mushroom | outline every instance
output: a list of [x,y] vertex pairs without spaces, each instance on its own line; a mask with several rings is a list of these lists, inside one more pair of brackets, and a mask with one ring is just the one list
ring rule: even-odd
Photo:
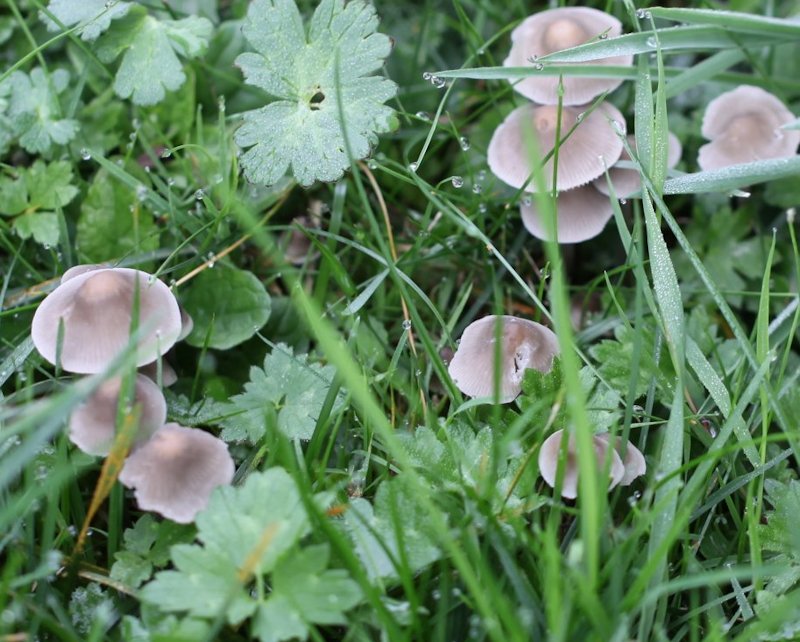
[[162,282],[141,271],[127,268],[100,268],[81,273],[68,279],[47,296],[35,312],[31,330],[33,342],[42,357],[51,363],[56,364],[60,327],[63,322],[63,340],[61,346],[60,363],[65,371],[79,373],[95,373],[103,371],[115,357],[126,348],[130,340],[135,292],[138,290],[139,317],[137,327],[140,337],[136,350],[135,361],[137,366],[152,362],[167,351],[176,341],[181,331],[181,317],[177,302],[169,288]]
[[[559,430],[546,439],[539,452],[538,463],[541,476],[550,487],[555,487],[557,473],[562,446],[564,430]],[[625,476],[625,467],[618,453],[609,446],[608,441],[595,434],[592,438],[598,467],[605,469],[610,463],[609,474],[610,480],[608,490],[612,489],[622,481]],[[563,477],[561,491],[562,497],[569,499],[576,499],[578,491],[578,481],[579,469],[577,457],[577,449],[574,436],[570,436],[567,446],[566,459],[563,463]]]
[[744,85],[720,95],[708,104],[703,118],[702,135],[711,141],[699,149],[698,164],[702,170],[715,170],[732,165],[760,160],[790,157],[794,155],[800,142],[800,130],[783,129],[782,126],[795,120],[794,116],[776,96],[757,87]]
[[75,266],[68,269],[62,274],[60,282],[62,284],[75,277],[88,272],[111,267],[103,264],[84,264]]
[[[584,108],[562,106],[556,189],[562,191],[586,184],[604,173],[607,167],[616,163],[622,153],[623,145],[618,133],[625,133],[625,121],[618,109],[609,103],[600,103],[591,113],[585,113]],[[528,182],[533,167],[530,148],[526,141],[529,135],[536,137],[538,149],[543,159],[555,146],[558,121],[558,107],[528,104],[514,109],[495,131],[489,144],[487,158],[489,167],[496,176],[514,188],[520,188]],[[526,185],[527,191],[536,191],[537,187],[548,191],[552,189],[553,161],[551,156],[542,167],[545,186]]]
[[[506,403],[519,396],[525,370],[529,368],[545,373],[550,371],[554,357],[559,351],[556,334],[541,324],[517,317],[490,315],[476,321],[467,326],[462,334],[458,348],[447,369],[460,391],[471,397],[488,397],[494,395],[497,387],[499,403]],[[500,379],[496,387],[494,377],[496,356],[500,357],[499,371]],[[496,355],[496,338],[499,334],[501,351]]]
[[[557,234],[555,240],[559,243],[579,243],[599,235],[613,214],[613,208],[609,198],[590,185],[559,193],[555,202],[557,207]],[[531,199],[525,199],[520,208],[524,227],[535,237],[545,241],[549,240],[548,227],[542,219],[535,202]]]
[[296,227],[286,231],[282,236],[282,245],[284,248],[284,257],[288,263],[299,266],[302,265],[307,261],[315,260],[319,255],[308,236],[304,231],[306,229],[316,229],[320,227],[320,223],[319,218],[309,214],[302,216],[296,217],[291,221]]
[[177,339],[177,341],[181,341],[187,337],[192,331],[194,326],[192,317],[188,313],[184,308],[179,306],[180,314],[181,325],[181,329]]
[[[641,178],[638,170],[616,167],[611,167],[608,171],[608,176],[613,186],[616,198],[629,198],[641,190]],[[668,131],[667,167],[672,170],[680,160],[682,149],[681,143],[674,134]],[[606,195],[610,195],[608,181],[605,176],[600,176],[591,184],[598,190]],[[626,139],[631,149],[636,150],[635,136],[629,135]],[[630,156],[624,148],[619,161],[631,161]]]
[[[104,456],[108,454],[116,436],[116,428],[122,378],[114,377],[103,382],[87,400],[73,411],[69,419],[68,432],[70,440],[84,452],[91,455]],[[135,377],[133,402],[141,407],[138,426],[132,440],[134,447],[148,440],[165,422],[167,411],[166,402],[160,389],[147,377],[140,374]]]
[[225,442],[201,430],[183,427],[175,423],[168,423],[128,457],[119,476],[120,482],[127,487],[133,488],[139,508],[143,510],[154,511],[178,523],[191,523],[198,512],[204,509],[214,488],[231,483],[234,473],[234,464]]
[[[175,370],[165,359],[161,359],[161,385],[165,387],[171,386],[176,383],[178,378]],[[139,373],[147,377],[154,382],[158,383],[158,376],[159,360],[157,360],[139,367]]]
[[[511,33],[512,46],[504,66],[533,66],[537,58],[583,44],[596,38],[615,37],[621,35],[623,25],[617,18],[596,9],[581,7],[567,7],[543,11],[528,17]],[[604,92],[612,91],[622,83],[622,79],[564,76],[563,81],[563,105],[578,105],[587,103]],[[515,90],[536,103],[548,105],[558,104],[559,76],[540,76],[532,75],[517,82],[513,81]],[[630,66],[633,62],[633,56],[630,54],[594,60],[579,64],[618,66]]]
[[[625,448],[625,455],[622,461],[624,468],[624,474],[619,483],[625,486],[629,485],[638,477],[646,474],[646,461],[641,451],[630,442],[628,442]],[[611,437],[609,433],[596,434],[595,439],[602,439],[606,444],[610,443]],[[615,438],[614,447],[616,451],[620,450],[621,443],[618,438]]]

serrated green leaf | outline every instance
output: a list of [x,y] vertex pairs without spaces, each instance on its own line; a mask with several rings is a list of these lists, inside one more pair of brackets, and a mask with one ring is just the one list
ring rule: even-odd
[[42,69],[37,67],[32,70],[29,75],[19,71],[14,72],[9,78],[11,93],[8,112],[22,147],[31,153],[44,153],[49,151],[53,144],[66,144],[75,137],[79,128],[77,120],[61,118],[62,111],[58,97],[69,85],[69,72],[63,69],[54,70],[48,77]]
[[796,528],[797,517],[800,512],[800,482],[793,480],[787,484],[783,484],[774,480],[766,479],[765,484],[769,500],[775,508],[766,514],[767,525],[759,525],[759,538],[764,549],[789,555],[796,560],[800,560],[800,534]]
[[181,297],[181,302],[194,321],[194,329],[186,339],[189,344],[199,347],[206,346],[218,349],[228,349],[252,337],[269,319],[271,308],[270,298],[263,284],[250,272],[221,264],[204,271],[194,278],[187,290]]
[[101,170],[95,176],[81,205],[81,213],[77,223],[76,245],[87,262],[98,263],[132,254],[144,253],[157,250],[159,246],[159,236],[158,229],[151,214],[136,205],[136,196],[130,188],[115,181],[105,170]]
[[319,414],[323,406],[335,374],[335,368],[308,362],[308,355],[293,355],[292,348],[279,343],[265,359],[263,369],[251,367],[250,380],[246,385],[244,393],[235,396],[221,409],[226,417],[221,423],[223,427],[222,438],[229,441],[248,441],[255,443],[264,436],[267,425],[266,418],[269,412],[277,415],[277,427],[287,438],[305,440],[313,436]]
[[[51,0],[47,8],[65,27],[71,27],[75,25],[81,25],[76,31],[83,40],[91,42],[95,40],[109,28],[112,20],[123,17],[131,7],[131,3],[118,1],[110,2],[106,0]],[[58,31],[62,28],[52,19],[43,12],[39,15],[49,31]]]
[[98,56],[103,62],[110,63],[122,54],[122,60],[115,76],[114,89],[116,94],[123,98],[130,98],[137,105],[152,105],[162,101],[167,91],[175,91],[184,83],[186,76],[178,56],[191,58],[199,55],[205,50],[213,29],[211,22],[204,18],[194,16],[175,21],[169,20],[160,21],[142,10],[131,10],[123,19],[114,22],[98,43]]
[[236,60],[248,83],[259,87],[278,100],[260,109],[245,113],[243,124],[236,133],[235,140],[241,148],[251,148],[240,159],[247,178],[254,183],[274,184],[290,169],[300,184],[309,185],[317,180],[331,181],[340,177],[353,160],[366,157],[377,140],[377,134],[392,130],[395,121],[394,111],[383,104],[396,94],[396,84],[380,76],[366,76],[380,68],[391,49],[390,38],[376,31],[378,21],[374,8],[361,0],[353,0],[346,5],[342,0],[323,0],[316,9],[306,32],[294,0],[254,0],[249,8],[243,34],[258,53],[242,53]]
[[18,236],[23,239],[33,238],[38,243],[46,247],[51,247],[57,244],[60,236],[60,228],[57,215],[52,212],[40,212],[42,211],[23,214],[14,219],[12,226]]
[[73,179],[72,166],[68,161],[58,161],[48,164],[38,159],[25,173],[24,177],[30,201],[29,206],[35,208],[52,209],[66,206],[78,193],[78,188],[71,184]]
[[430,537],[427,527],[428,518],[402,478],[385,480],[379,487],[375,499],[374,508],[368,501],[359,498],[352,501],[344,519],[345,527],[355,547],[355,551],[371,580],[394,579],[398,577],[395,562],[399,562],[401,547],[409,570],[414,573],[440,558],[441,552]]
[[262,642],[279,642],[283,640],[295,638],[306,639],[308,632],[307,626],[285,597],[281,595],[275,595],[259,606],[253,621],[252,634]]

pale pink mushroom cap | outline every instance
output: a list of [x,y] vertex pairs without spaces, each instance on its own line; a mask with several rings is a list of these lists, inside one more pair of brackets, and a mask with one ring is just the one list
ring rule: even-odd
[[[579,243],[599,235],[613,214],[613,208],[609,198],[596,190],[592,185],[557,193],[557,243]],[[530,199],[529,203],[523,203],[520,208],[524,226],[534,237],[544,240],[550,240],[550,236],[547,232],[548,226],[538,210],[535,199]]]
[[[622,460],[624,468],[624,474],[619,483],[625,486],[629,485],[638,477],[646,474],[646,461],[642,452],[629,441],[626,447],[624,460]],[[600,439],[610,444],[611,435],[607,433],[595,435],[595,439]],[[620,451],[622,446],[617,436],[615,443],[615,450]]]
[[525,370],[531,368],[547,373],[551,368],[553,359],[560,352],[556,335],[542,324],[515,317],[490,315],[476,321],[467,326],[462,334],[458,348],[449,365],[448,370],[454,382],[461,392],[470,397],[490,397],[494,395],[495,352],[497,324],[501,324],[499,336],[501,342],[499,374],[499,403],[508,403],[520,394]]
[[[70,440],[80,449],[90,455],[103,456],[108,454],[116,436],[116,422],[122,381],[121,377],[114,377],[102,383],[90,397],[74,411],[70,417],[68,431]],[[160,389],[148,378],[142,375],[137,375],[134,386],[134,398],[133,403],[141,406],[138,427],[132,441],[134,447],[144,442],[165,423],[167,411],[166,402]]]
[[[165,387],[171,386],[176,383],[178,378],[175,370],[166,360],[161,359],[161,385]],[[139,372],[154,382],[158,381],[158,360],[139,367]]]
[[[617,198],[629,198],[641,190],[641,178],[638,170],[616,167],[612,167],[608,173]],[[680,160],[682,149],[681,143],[675,135],[669,132],[668,137],[667,166],[670,169],[674,168]],[[591,184],[604,194],[611,195],[605,175],[601,175]],[[630,148],[636,150],[635,135],[631,135],[627,137]],[[619,161],[628,161],[632,159],[624,148]]]
[[62,274],[60,282],[62,284],[71,279],[82,274],[100,269],[106,269],[111,266],[100,264],[84,264],[82,265],[77,265],[70,268]]
[[800,130],[783,130],[782,125],[795,121],[795,117],[777,97],[757,87],[746,85],[720,95],[709,103],[703,118],[702,135],[712,141],[699,149],[698,164],[702,170],[712,170],[738,164],[762,160],[790,157],[795,154],[800,140]]
[[[562,107],[561,118],[561,143],[558,153],[557,191],[563,191],[586,184],[602,174],[619,159],[623,149],[622,141],[611,121],[615,121],[621,133],[625,132],[625,119],[616,107],[608,103],[601,103],[590,113],[575,107]],[[500,179],[515,188],[520,188],[526,183],[533,169],[531,151],[526,141],[529,135],[538,140],[538,148],[543,158],[555,147],[558,121],[558,106],[524,105],[512,111],[494,132],[488,148],[487,159],[490,170]],[[542,167],[546,190],[552,190],[553,156]],[[525,188],[529,191],[537,191],[532,180]],[[564,140],[574,126],[574,131]]]
[[192,317],[185,310],[185,309],[179,306],[180,312],[181,324],[181,328],[180,333],[178,336],[177,341],[182,341],[192,332],[194,325]]
[[[586,43],[605,33],[610,39],[621,35],[622,25],[618,19],[599,10],[581,7],[570,7],[553,9],[540,12],[527,18],[512,33],[512,48],[503,65],[512,67],[532,66],[537,58]],[[588,103],[603,92],[612,91],[622,83],[622,79],[616,79],[564,76],[563,81],[564,90],[563,105],[578,105]],[[558,104],[559,76],[539,76],[533,75],[519,81],[511,80],[517,91],[534,102],[547,105]],[[577,64],[620,66],[630,66],[633,62],[633,55],[627,55],[605,58]]]
[[168,423],[154,434],[151,439],[129,456],[119,476],[120,483],[134,490],[139,509],[156,512],[178,523],[191,523],[199,512],[206,507],[212,491],[218,486],[231,484],[234,473],[234,464],[225,442],[201,430],[183,427],[175,423]]
[[135,358],[137,366],[152,362],[167,351],[175,342],[181,331],[181,317],[175,297],[164,283],[141,271],[125,268],[107,268],[87,271],[68,279],[43,300],[34,314],[31,331],[34,345],[44,358],[51,363],[56,363],[59,326],[62,319],[64,331],[60,360],[65,371],[79,373],[95,373],[103,371],[126,347],[130,340],[133,303],[138,281],[139,301],[139,331],[143,333],[137,346]]
[[[559,430],[546,439],[540,450],[538,461],[541,476],[550,487],[555,487],[559,458],[564,430]],[[610,480],[608,490],[612,489],[624,479],[625,471],[623,463],[617,452],[609,447],[607,442],[597,436],[593,436],[593,443],[598,467],[604,467],[608,465],[607,458],[611,457],[609,473]],[[561,495],[568,499],[576,499],[578,492],[578,478],[579,470],[577,452],[577,447],[574,437],[570,436],[567,447],[566,458],[563,464],[563,477]]]

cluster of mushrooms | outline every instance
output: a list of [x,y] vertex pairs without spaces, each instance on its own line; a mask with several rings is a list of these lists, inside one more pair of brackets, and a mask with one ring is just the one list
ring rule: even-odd
[[[477,320],[466,327],[461,337],[458,348],[448,367],[450,375],[457,387],[467,396],[496,398],[497,403],[509,403],[521,393],[525,369],[534,369],[543,373],[549,372],[559,351],[556,335],[546,327],[536,322],[512,316],[490,315]],[[598,465],[601,470],[608,470],[610,479],[609,490],[619,484],[628,485],[646,472],[646,462],[641,452],[632,443],[622,444],[607,433],[593,435],[593,442]],[[559,429],[545,440],[540,450],[538,462],[541,475],[548,485],[555,488],[559,465],[563,472],[561,491],[563,497],[573,499],[577,496],[578,482],[578,467],[574,437],[570,436],[566,447],[561,447],[565,432]]]
[[[631,159],[626,149],[636,152],[634,136],[627,136],[627,149],[623,143],[626,131],[625,118],[616,107],[605,101],[590,105],[598,96],[614,90],[622,83],[622,79],[564,77],[559,121],[559,77],[531,75],[513,83],[513,88],[532,102],[513,110],[494,132],[487,151],[488,167],[498,178],[512,187],[530,192],[558,192],[556,239],[559,243],[578,243],[598,236],[613,215],[609,186],[610,180],[617,198],[628,199],[641,191],[641,180],[638,170],[614,165]],[[795,118],[777,97],[757,87],[743,86],[719,96],[709,104],[703,120],[702,135],[712,141],[700,149],[698,164],[702,170],[711,170],[753,161],[793,156],[800,141],[800,130],[782,129]],[[615,17],[593,8],[569,7],[542,11],[525,19],[512,33],[512,48],[503,65],[541,67],[538,58],[599,39],[621,36],[622,24]],[[520,207],[523,224],[532,235],[542,240],[552,240],[534,200],[525,197]],[[532,184],[532,147],[548,160],[542,165],[544,185]],[[673,169],[680,160],[682,149],[679,140],[670,132],[667,156],[668,169]],[[593,60],[586,65],[629,66],[633,64],[632,54]],[[557,142],[557,165],[553,167]]]
[[[135,340],[135,364],[138,368],[131,395],[137,423],[131,436],[131,448],[119,476],[120,483],[133,490],[141,510],[155,511],[177,522],[189,524],[206,505],[212,490],[218,486],[232,483],[234,463],[223,441],[201,430],[167,422],[167,402],[155,380],[160,370],[162,383],[170,385],[177,377],[162,357],[175,343],[188,335],[192,327],[191,318],[181,310],[173,293],[162,281],[140,270],[82,264],[65,272],[58,287],[43,300],[34,316],[31,329],[33,343],[44,359],[68,372],[79,374],[104,373]],[[111,377],[103,382],[70,416],[68,424],[69,439],[81,450],[95,456],[108,456],[116,439],[123,381],[122,377]]]

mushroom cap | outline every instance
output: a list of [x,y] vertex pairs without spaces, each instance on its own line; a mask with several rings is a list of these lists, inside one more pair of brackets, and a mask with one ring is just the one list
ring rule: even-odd
[[[623,150],[622,142],[610,119],[618,123],[621,133],[625,132],[625,119],[616,107],[606,102],[599,104],[592,112],[582,116],[582,108],[563,106],[561,114],[561,143],[558,154],[557,191],[563,191],[586,184],[604,173],[607,167],[617,162]],[[488,148],[487,159],[490,170],[499,178],[518,190],[527,182],[533,167],[529,148],[526,142],[526,129],[537,138],[539,150],[543,159],[555,146],[558,121],[558,107],[527,104],[513,110],[494,132]],[[546,191],[552,189],[553,162],[552,156],[542,167]],[[536,186],[531,183],[526,186],[527,191],[535,191]],[[574,127],[574,131],[564,140],[565,136]]]
[[[511,32],[512,46],[504,66],[532,66],[537,58],[585,43],[603,34],[611,38],[621,35],[622,23],[615,17],[595,9],[583,7],[567,7],[542,11],[527,18]],[[622,79],[567,77],[563,78],[563,105],[578,105],[588,103],[603,92],[612,91],[622,83]],[[553,105],[558,103],[559,76],[537,76],[533,75],[514,83],[514,89],[529,99],[540,104]],[[573,64],[620,66],[630,66],[633,62],[633,56],[629,54]]]
[[[588,185],[559,193],[557,199],[557,243],[579,243],[594,237],[601,233],[613,214],[613,207],[608,196],[601,194],[592,185]],[[520,208],[523,224],[530,234],[539,239],[550,240],[545,223],[539,213],[535,202],[532,198],[527,205],[524,201]]]
[[494,393],[496,326],[500,322],[501,356],[499,391],[499,403],[508,403],[520,394],[525,369],[532,368],[546,373],[551,369],[554,356],[560,351],[555,333],[541,324],[512,316],[489,315],[478,320],[465,327],[458,348],[449,365],[448,370],[454,382],[461,392],[470,397],[491,397]]
[[[625,486],[629,485],[638,477],[646,474],[646,461],[641,451],[629,441],[626,446],[624,459],[622,461],[624,468],[624,474],[619,483]],[[611,436],[608,432],[594,436],[610,444]],[[616,437],[614,445],[616,451],[619,451],[621,444],[618,436]]]
[[193,521],[197,513],[206,507],[211,493],[218,486],[230,484],[234,474],[234,464],[225,442],[201,430],[183,427],[175,423],[168,423],[154,434],[152,438],[128,457],[119,476],[120,482],[127,487],[135,489],[135,496],[140,509],[154,511],[178,523],[189,523]]
[[[163,358],[161,361],[161,385],[164,387],[172,386],[178,379],[177,374],[173,367]],[[139,367],[139,373],[147,377],[152,381],[157,383],[158,377],[158,360],[157,360]]]
[[184,308],[179,306],[181,323],[181,329],[177,339],[177,341],[181,341],[187,337],[192,332],[194,325],[192,317],[188,313]]
[[[559,458],[564,430],[559,430],[546,439],[539,452],[538,463],[541,476],[550,487],[555,487]],[[625,474],[625,469],[621,458],[613,448],[609,448],[608,442],[596,435],[592,439],[598,466],[603,467],[607,465],[606,459],[610,457],[609,482],[609,491],[621,482]],[[569,499],[576,499],[578,491],[578,478],[579,474],[576,443],[574,437],[570,435],[567,447],[566,459],[563,465],[564,469],[561,493],[562,497]]]
[[138,282],[139,300],[138,330],[144,331],[137,345],[135,358],[137,366],[152,362],[167,351],[175,342],[181,331],[181,318],[176,300],[169,288],[162,282],[141,271],[127,268],[105,268],[88,271],[68,279],[45,298],[34,314],[31,331],[34,344],[44,359],[55,365],[60,321],[63,320],[64,330],[60,365],[68,372],[83,373],[95,373],[103,371],[116,356],[125,349],[130,340],[133,302]]
[[[641,178],[638,170],[615,167],[611,167],[608,172],[611,181],[617,198],[629,198],[641,190]],[[681,143],[673,133],[668,132],[667,168],[671,169],[675,167],[680,160],[682,149]],[[591,184],[598,190],[606,195],[611,195],[605,175],[601,175]],[[630,156],[624,148],[618,161],[625,161],[632,160]],[[635,135],[629,135],[627,139],[630,147],[635,150]]]
[[101,264],[83,264],[74,266],[68,269],[62,274],[60,282],[62,284],[71,279],[82,274],[100,269],[108,268],[109,266]]
[[[122,377],[113,377],[103,382],[87,400],[74,410],[70,417],[68,429],[69,439],[82,451],[91,455],[104,456],[108,454],[116,436],[116,425]],[[166,401],[160,389],[147,376],[137,375],[134,384],[134,403],[142,405],[136,434],[132,442],[134,447],[148,440],[165,422],[167,413]]]
[[710,102],[705,111],[702,126],[702,135],[712,141],[699,149],[698,164],[702,170],[713,170],[737,164],[761,160],[789,157],[794,155],[800,142],[800,130],[783,130],[781,126],[793,121],[795,117],[776,96],[757,87],[746,85],[722,94]]
[[[284,252],[284,258],[290,263],[298,266],[303,265],[306,261],[310,261],[319,257],[319,253],[316,249],[306,233],[302,229],[292,228],[282,234],[282,245],[285,249]],[[293,218],[292,222],[296,227],[307,229],[316,229],[320,227],[318,217],[311,215],[304,215]]]

